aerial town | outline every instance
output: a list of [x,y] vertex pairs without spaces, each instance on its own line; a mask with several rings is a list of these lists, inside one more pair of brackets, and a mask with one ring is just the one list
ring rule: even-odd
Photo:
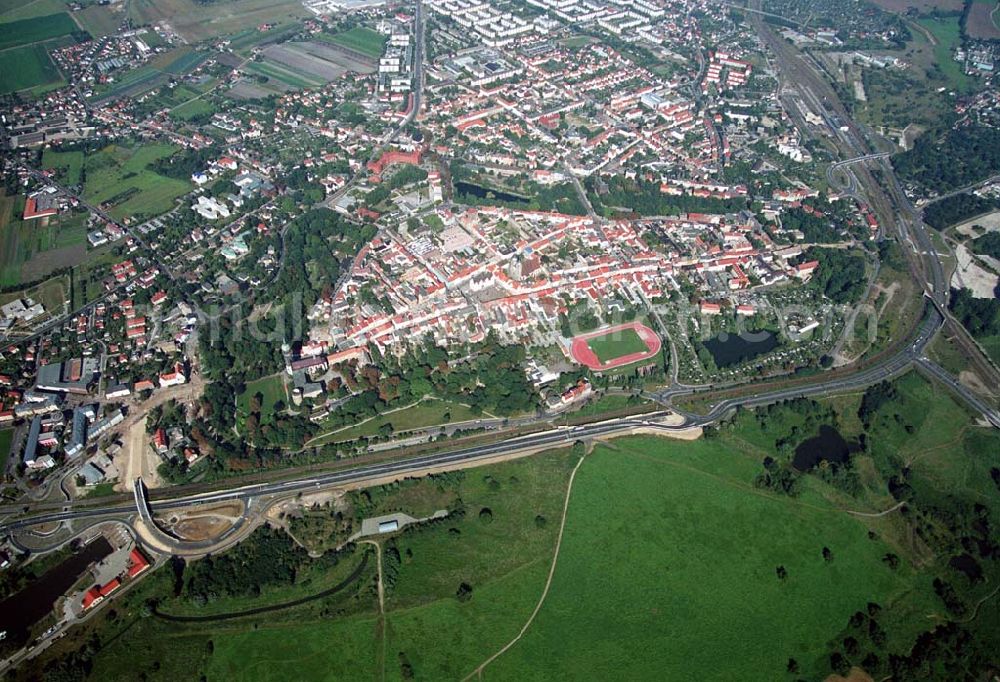
[[[263,679],[278,660],[301,666],[301,679],[528,677],[664,679],[986,680],[1000,674],[1000,545],[1000,80],[1000,11],[993,0],[747,0],[730,4],[697,0],[45,0],[0,4],[0,666],[7,679]],[[597,633],[615,633],[616,653],[602,652]]]

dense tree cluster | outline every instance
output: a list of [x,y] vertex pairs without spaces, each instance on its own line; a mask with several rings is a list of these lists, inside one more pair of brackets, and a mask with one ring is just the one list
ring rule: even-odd
[[639,216],[672,215],[689,212],[722,213],[735,212],[747,208],[747,200],[738,198],[729,200],[696,197],[687,195],[673,196],[661,192],[659,183],[616,176],[587,179],[588,197],[597,212],[608,215],[622,210]]
[[211,147],[206,147],[202,149],[188,149],[164,158],[159,159],[150,164],[150,169],[159,174],[168,177],[188,182],[194,173],[204,171],[208,166],[209,162],[215,159],[218,154],[218,150]]
[[856,302],[866,290],[866,266],[864,257],[854,252],[837,249],[814,248],[808,250],[807,258],[818,260],[819,265],[808,285],[818,290],[834,302],[843,304]]
[[982,197],[972,194],[961,193],[941,200],[927,206],[924,210],[924,219],[926,223],[937,230],[941,230],[984,213],[1000,208],[1000,200],[992,197]]
[[892,160],[896,171],[903,180],[916,183],[931,191],[946,192],[981,181],[1000,172],[1000,129],[978,125],[969,125],[949,130],[941,136],[930,133],[920,136],[910,150],[893,156]]
[[1000,335],[1000,299],[994,298],[990,299],[974,297],[970,290],[962,288],[954,292],[950,302],[950,309],[968,331],[976,337]]
[[970,246],[975,253],[986,255],[996,259],[1000,260],[1000,232],[988,232],[988,233],[972,241]]

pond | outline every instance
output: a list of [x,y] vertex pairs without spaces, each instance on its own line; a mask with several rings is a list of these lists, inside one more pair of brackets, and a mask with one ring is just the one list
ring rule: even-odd
[[804,441],[796,447],[792,465],[799,471],[806,471],[825,461],[839,464],[848,461],[850,455],[860,449],[856,443],[850,443],[844,439],[838,430],[828,425],[821,425],[818,435]]
[[778,346],[778,338],[770,332],[764,331],[744,332],[738,335],[722,332],[717,336],[702,343],[712,356],[717,367],[723,368],[739,364],[755,357],[768,353]]
[[89,567],[112,553],[113,549],[109,542],[102,536],[88,544],[79,552],[69,557],[54,567],[23,589],[0,603],[0,632],[6,631],[6,639],[13,643],[26,643],[32,626],[47,615],[52,609],[57,599],[65,594],[80,578]]
[[528,198],[504,191],[486,187],[463,181],[459,181],[454,183],[456,195],[470,195],[482,199],[490,198],[501,201],[528,205],[530,203]]

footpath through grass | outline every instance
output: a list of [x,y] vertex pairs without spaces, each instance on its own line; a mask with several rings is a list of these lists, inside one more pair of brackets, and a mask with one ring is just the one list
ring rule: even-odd
[[[599,447],[578,472],[558,568],[548,599],[525,638],[485,672],[492,679],[610,678],[639,679],[773,679],[791,656],[804,662],[822,658],[826,641],[837,633],[849,616],[870,601],[886,602],[909,588],[910,569],[894,573],[880,561],[887,549],[881,542],[868,540],[866,526],[858,519],[839,512],[814,493],[795,501],[758,493],[747,482],[752,476],[749,460],[719,441],[675,443],[649,438],[615,440],[615,449]],[[835,559],[828,563],[821,554],[824,546],[831,548]],[[775,571],[783,565],[789,577],[781,581]]]
[[[767,680],[824,679],[831,671],[832,651],[856,665],[868,659],[876,680],[886,678],[890,654],[905,659],[919,634],[952,620],[964,624],[971,636],[957,656],[998,650],[1000,610],[990,601],[971,609],[996,586],[1000,563],[974,549],[985,578],[971,582],[948,563],[964,539],[1000,526],[1000,436],[974,425],[964,409],[913,372],[876,393],[891,396],[861,416],[859,394],[818,402],[804,400],[738,416],[704,440],[685,442],[649,437],[620,438],[597,446],[578,469],[557,566],[547,599],[524,637],[483,671],[486,679],[688,679]],[[167,623],[140,615],[144,599],[161,598],[166,612],[213,613],[310,594],[330,576],[261,587],[261,594],[196,601],[163,570],[116,608],[117,618],[102,616],[43,654],[39,664],[88,641],[90,630],[106,643],[93,662],[100,679],[185,679],[204,674],[210,679],[279,680],[294,668],[297,679],[461,679],[516,636],[538,603],[551,564],[568,477],[583,448],[578,446],[533,457],[348,493],[331,506],[311,507],[291,527],[310,548],[324,550],[339,543],[364,518],[399,510],[419,516],[443,507],[451,511],[446,519],[379,537],[386,594],[386,628],[380,629],[373,574],[350,599],[316,603],[261,617],[207,625]],[[831,423],[849,440],[866,433],[872,446],[854,455],[848,470],[822,465],[810,473],[794,472],[796,484],[790,495],[760,482],[766,457],[785,467],[796,445]],[[959,608],[934,594],[935,579],[952,587]],[[908,508],[902,512],[886,481],[903,473],[893,487]],[[955,679],[942,674],[901,679]],[[143,650],[139,664],[125,652]]]

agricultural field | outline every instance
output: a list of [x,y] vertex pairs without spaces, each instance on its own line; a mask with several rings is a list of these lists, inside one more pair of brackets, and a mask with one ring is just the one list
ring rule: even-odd
[[978,40],[1000,40],[1000,4],[995,0],[972,0],[972,6],[969,12],[964,28],[966,35],[970,38]]
[[84,195],[88,201],[106,205],[110,213],[119,220],[135,216],[153,216],[170,210],[174,205],[175,199],[191,191],[191,183],[159,175],[148,168],[152,162],[168,157],[177,151],[177,147],[167,144],[148,144],[140,147],[130,148],[111,146],[87,158],[85,168]]
[[[397,510],[421,516],[439,508],[453,510],[445,520],[377,538],[383,561],[384,616],[373,598],[373,576],[366,565],[364,585],[353,598],[291,607],[264,616],[185,624],[142,615],[140,605],[171,591],[172,574],[161,570],[115,608],[118,617],[96,619],[88,626],[106,645],[93,662],[102,679],[124,678],[122,647],[142,647],[148,680],[170,679],[178,673],[168,651],[190,646],[189,673],[204,671],[209,679],[270,680],[277,663],[294,663],[300,676],[433,680],[465,678],[524,630],[524,635],[480,672],[484,679],[825,679],[835,652],[856,666],[867,652],[882,679],[888,654],[906,655],[920,633],[953,618],[931,584],[937,577],[950,583],[965,604],[979,603],[976,612],[962,620],[986,652],[994,650],[1000,607],[986,597],[995,583],[995,566],[984,581],[972,584],[948,564],[951,541],[937,538],[913,544],[913,524],[939,524],[937,508],[971,509],[972,500],[985,505],[986,523],[1000,523],[997,489],[988,472],[1000,465],[1000,440],[914,372],[894,383],[895,395],[861,420],[858,395],[836,397],[810,407],[778,406],[759,413],[743,412],[712,436],[688,443],[648,437],[619,438],[583,456],[583,445],[508,462],[348,493],[335,507],[317,506],[286,520],[299,543],[327,553],[365,518]],[[766,455],[786,463],[790,454],[774,442],[795,432],[800,442],[828,419],[851,439],[867,428],[873,447],[854,456],[855,485],[828,470],[798,475],[792,495],[758,483]],[[165,602],[167,613],[209,617],[306,597],[333,580],[312,572],[311,579],[263,588],[260,598],[215,597],[204,603],[183,597]],[[908,464],[908,513],[900,513],[882,477],[900,470],[896,461]],[[552,582],[546,589],[572,469],[577,463]],[[81,644],[90,634],[80,631],[53,647],[55,652]],[[347,561],[331,574],[338,579],[355,563]],[[851,630],[858,613],[865,628]],[[129,639],[114,636],[127,626]]]
[[129,15],[137,25],[154,24],[166,20],[183,38],[192,43],[237,33],[266,23],[285,23],[297,20],[309,14],[298,0],[235,0],[223,3],[200,3],[195,0],[135,0],[129,3]]
[[53,15],[41,16],[0,23],[0,50],[43,41],[71,34],[80,30],[67,12],[61,12]]
[[113,82],[94,88],[93,98],[105,100],[123,96],[135,96],[164,84],[173,77],[183,75],[193,70],[210,56],[211,52],[194,50],[188,47],[182,47],[157,55],[148,63],[126,73]]
[[22,0],[0,0],[0,23],[6,23],[43,16],[56,14],[67,11],[67,4],[62,0],[32,0],[28,1]]
[[37,44],[0,51],[0,95],[23,90],[57,85],[63,82],[59,71],[49,56],[47,51],[43,45]]
[[0,202],[0,287],[16,287],[26,282],[34,282],[45,278],[55,270],[71,266],[86,258],[86,213],[66,213],[53,217],[25,221],[19,220],[24,206],[24,196],[1,196]]
[[116,32],[124,16],[123,12],[114,10],[109,6],[93,4],[74,14],[75,20],[89,33],[96,38],[112,34]]
[[372,59],[379,59],[384,49],[386,37],[374,30],[363,27],[356,27],[329,37],[330,42],[360,53]]
[[323,84],[323,80],[301,72],[296,72],[288,68],[272,62],[252,62],[245,67],[248,72],[266,77],[293,88],[306,88],[317,87]]

